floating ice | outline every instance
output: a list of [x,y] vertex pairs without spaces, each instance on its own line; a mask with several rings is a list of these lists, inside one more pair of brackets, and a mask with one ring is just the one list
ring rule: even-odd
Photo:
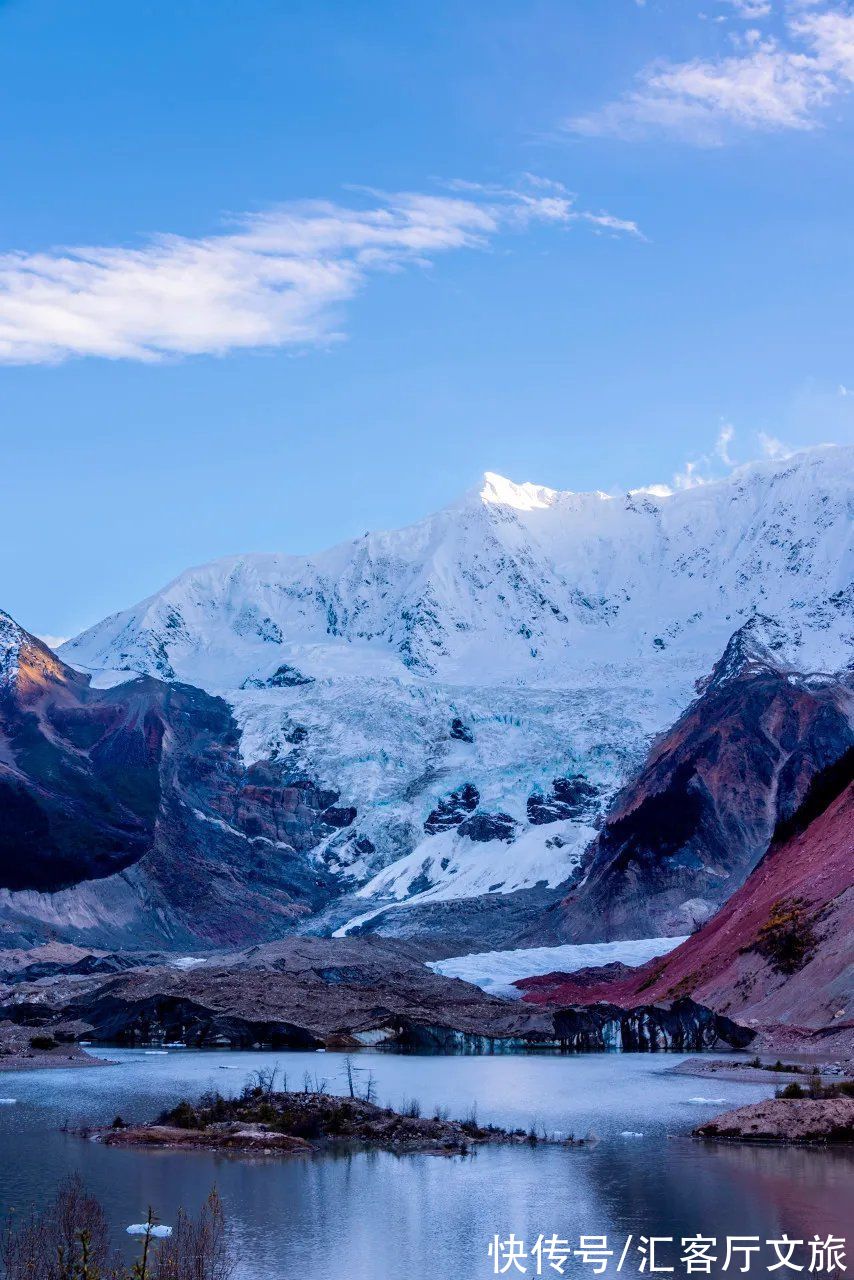
[[172,1235],[172,1227],[164,1225],[150,1225],[147,1223],[130,1224],[126,1229],[126,1233],[133,1236],[144,1236],[148,1235],[153,1238],[166,1238]]

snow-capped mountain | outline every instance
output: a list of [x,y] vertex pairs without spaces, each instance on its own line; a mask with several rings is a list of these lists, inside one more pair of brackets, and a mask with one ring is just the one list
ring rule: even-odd
[[481,488],[427,519],[402,530],[370,534],[313,556],[263,554],[232,557],[189,570],[151,598],[98,624],[61,647],[62,658],[104,688],[140,673],[195,685],[228,701],[240,730],[245,764],[271,759],[291,776],[334,789],[357,814],[354,824],[327,837],[312,855],[363,900],[350,914],[363,923],[394,902],[421,907],[565,882],[577,867],[609,799],[641,763],[653,736],[674,724],[739,629],[752,620],[781,669],[838,672],[850,664],[852,654],[854,449],[827,448],[740,469],[724,480],[673,493],[656,486],[617,496],[563,492],[486,474]]

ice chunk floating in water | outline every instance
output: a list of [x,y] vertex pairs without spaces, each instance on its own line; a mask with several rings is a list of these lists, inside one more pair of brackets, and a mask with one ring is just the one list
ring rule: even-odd
[[427,964],[435,972],[467,981],[494,995],[519,997],[521,993],[512,985],[516,980],[557,971],[571,973],[587,967],[599,967],[616,961],[635,968],[672,950],[684,941],[685,937],[661,937],[586,944],[573,944],[480,953],[449,958]]
[[172,1228],[165,1225],[150,1225],[147,1223],[130,1224],[126,1229],[127,1234],[134,1236],[142,1236],[149,1235],[153,1238],[166,1238],[172,1235]]

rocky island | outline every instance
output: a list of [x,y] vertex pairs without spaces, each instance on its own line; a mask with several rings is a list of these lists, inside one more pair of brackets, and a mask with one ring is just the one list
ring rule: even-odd
[[[216,1092],[205,1093],[196,1103],[185,1100],[160,1115],[152,1124],[125,1124],[118,1116],[111,1126],[93,1130],[86,1136],[110,1146],[194,1149],[199,1148],[269,1155],[307,1154],[334,1143],[401,1153],[465,1154],[475,1147],[488,1144],[530,1144],[553,1140],[543,1133],[479,1124],[474,1111],[463,1120],[451,1120],[438,1108],[431,1117],[424,1117],[416,1101],[406,1105],[403,1111],[377,1105],[370,1097],[329,1095],[320,1084],[302,1091],[275,1090],[275,1072],[246,1087],[236,1099],[228,1099]],[[564,1145],[583,1145],[571,1138]]]

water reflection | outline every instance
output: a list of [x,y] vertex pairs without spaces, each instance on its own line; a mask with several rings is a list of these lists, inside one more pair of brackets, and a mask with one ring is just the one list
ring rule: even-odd
[[[242,1261],[239,1280],[277,1280],[286,1274],[319,1280],[343,1269],[355,1280],[405,1276],[409,1280],[467,1280],[491,1275],[486,1247],[491,1235],[600,1234],[714,1235],[844,1233],[854,1182],[852,1160],[830,1152],[697,1145],[686,1135],[699,1118],[715,1110],[688,1101],[707,1092],[736,1104],[770,1094],[769,1088],[705,1082],[672,1075],[673,1057],[427,1058],[366,1055],[360,1064],[376,1073],[381,1100],[419,1099],[426,1113],[438,1104],[461,1116],[476,1102],[480,1119],[527,1126],[533,1121],[571,1133],[597,1132],[601,1141],[589,1148],[483,1149],[471,1158],[347,1153],[292,1159],[243,1158],[200,1152],[110,1150],[58,1131],[62,1119],[150,1118],[163,1106],[214,1083],[224,1092],[237,1092],[249,1071],[279,1059],[297,1084],[306,1070],[326,1076],[333,1091],[345,1090],[340,1055],[178,1054],[152,1058],[126,1051],[112,1069],[6,1076],[1,1091],[19,1099],[0,1113],[0,1197],[5,1208],[42,1200],[66,1171],[78,1168],[106,1206],[118,1233],[153,1203],[166,1222],[181,1203],[194,1212],[214,1182],[223,1195]],[[639,1139],[621,1137],[623,1130],[644,1133]]]

